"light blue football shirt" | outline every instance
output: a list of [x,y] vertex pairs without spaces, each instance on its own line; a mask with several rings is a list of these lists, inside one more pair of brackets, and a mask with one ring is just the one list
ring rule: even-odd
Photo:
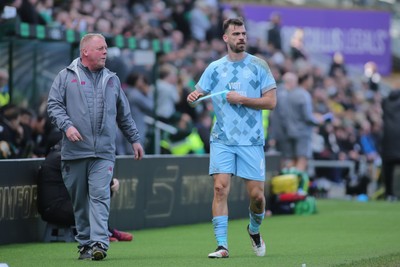
[[[265,61],[255,56],[246,53],[245,57],[240,61],[233,62],[226,56],[211,63],[205,70],[195,88],[205,94],[220,92],[224,90],[235,91],[244,96],[252,98],[260,98],[262,94],[276,87],[276,83],[268,65]],[[230,104],[222,94],[211,98],[216,118],[211,134],[210,141],[215,142],[222,143],[226,145],[264,145],[265,140],[264,136],[262,116],[262,111],[235,104]]]

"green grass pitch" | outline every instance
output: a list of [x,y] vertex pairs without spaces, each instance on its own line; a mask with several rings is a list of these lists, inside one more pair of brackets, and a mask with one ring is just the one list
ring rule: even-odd
[[340,200],[318,200],[317,201],[318,214],[301,216],[295,215],[273,216],[265,219],[261,228],[261,232],[267,245],[267,257],[256,257],[251,250],[250,241],[246,231],[247,219],[229,221],[229,234],[230,259],[208,259],[207,254],[216,248],[211,223],[211,217],[209,223],[133,231],[134,240],[130,242],[118,242],[112,243],[106,259],[100,262],[84,261],[78,261],[77,243],[40,243],[16,244],[0,246],[0,263],[6,263],[11,267],[19,267],[32,266],[36,267],[59,266],[149,266],[160,267],[185,266],[189,267],[204,266],[236,266],[301,267],[303,263],[308,267],[338,266],[343,267],[363,267],[376,266],[389,267],[400,266],[400,202],[394,203],[389,203],[382,201],[373,201],[365,203]]

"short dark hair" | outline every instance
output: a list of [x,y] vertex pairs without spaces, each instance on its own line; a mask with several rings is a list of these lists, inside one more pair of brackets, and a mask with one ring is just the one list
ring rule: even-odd
[[298,79],[298,83],[301,84],[305,81],[311,77],[312,76],[308,73],[306,73],[304,74],[299,76]]
[[2,117],[8,120],[13,120],[17,119],[20,114],[20,108],[14,104],[10,103],[8,103],[8,104],[0,108],[0,117]]
[[238,17],[236,18],[232,18],[226,19],[223,23],[223,31],[225,34],[227,30],[230,25],[239,26],[240,26],[244,25],[244,21],[242,17]]
[[141,78],[145,84],[149,84],[148,78],[142,73],[135,72],[131,72],[128,76],[126,80],[126,84],[130,86],[135,86],[138,80]]
[[139,78],[139,74],[136,72],[131,72],[126,79],[126,83],[131,86],[135,86],[136,83]]

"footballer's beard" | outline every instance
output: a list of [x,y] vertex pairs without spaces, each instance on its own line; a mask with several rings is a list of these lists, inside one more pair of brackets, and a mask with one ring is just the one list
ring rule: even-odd
[[246,44],[244,43],[241,43],[237,44],[230,44],[230,48],[232,52],[236,53],[240,53],[245,51],[246,47]]

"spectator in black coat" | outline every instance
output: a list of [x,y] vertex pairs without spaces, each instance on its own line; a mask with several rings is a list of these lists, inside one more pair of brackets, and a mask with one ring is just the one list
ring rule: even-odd
[[[63,181],[61,167],[61,147],[58,142],[55,146],[51,147],[44,161],[41,165],[38,172],[38,196],[37,200],[38,206],[38,211],[44,221],[57,225],[68,226],[75,226],[75,221],[74,214],[71,200]],[[109,227],[109,237],[110,241],[132,241],[133,235],[129,233],[120,231]],[[118,191],[119,183],[117,179],[113,178],[110,185],[111,189],[111,194]]]
[[347,70],[346,66],[344,62],[344,57],[342,53],[340,52],[335,52],[333,56],[332,61],[329,67],[329,76],[332,77],[339,77],[346,76],[347,74]]
[[282,47],[281,28],[281,15],[278,13],[272,13],[270,19],[271,26],[268,30],[267,34],[268,44],[273,46],[276,50],[282,51]]
[[393,189],[394,168],[400,163],[400,118],[399,114],[400,110],[400,88],[397,89],[393,91],[382,101],[383,121],[382,155],[382,159],[383,175],[385,183],[385,196],[388,201],[393,201],[398,199],[394,194]]
[[38,180],[38,210],[43,220],[54,224],[66,226],[71,226],[75,225],[74,215],[70,197],[63,182],[61,174],[61,154],[60,145],[58,144],[51,148],[43,163],[41,165],[39,169]]
[[17,13],[22,22],[25,22],[31,24],[37,24],[46,25],[46,21],[39,13],[36,9],[36,7],[28,0],[15,0],[12,4],[12,6],[16,7],[17,11]]

